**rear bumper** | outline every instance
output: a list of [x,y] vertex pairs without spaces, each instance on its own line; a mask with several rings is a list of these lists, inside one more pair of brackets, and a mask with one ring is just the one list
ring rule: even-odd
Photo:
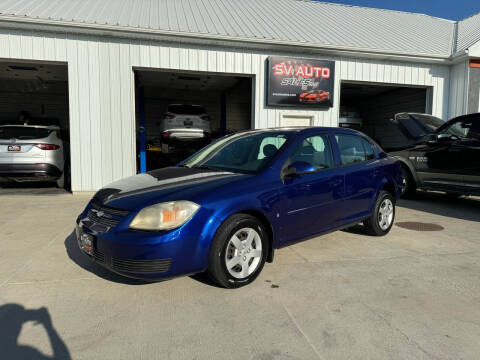
[[0,164],[0,178],[4,178],[13,179],[19,181],[30,181],[53,180],[58,179],[62,174],[62,170],[51,164],[40,163],[36,164]]
[[207,136],[205,131],[201,129],[190,129],[169,129],[164,131],[164,133],[168,133],[168,136],[161,137],[164,142],[176,142],[191,141],[193,142],[206,140]]

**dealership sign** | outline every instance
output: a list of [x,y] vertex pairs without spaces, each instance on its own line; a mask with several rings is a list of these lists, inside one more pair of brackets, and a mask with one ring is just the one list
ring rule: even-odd
[[325,60],[303,59],[297,59],[274,57],[269,57],[267,61],[268,73],[267,106],[324,107],[333,107],[334,73],[334,62]]

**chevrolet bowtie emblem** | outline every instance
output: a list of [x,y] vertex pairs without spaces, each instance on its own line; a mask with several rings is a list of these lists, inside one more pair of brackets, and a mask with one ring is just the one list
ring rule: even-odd
[[102,217],[106,214],[102,211],[97,210],[93,210],[91,211],[95,213],[97,217]]

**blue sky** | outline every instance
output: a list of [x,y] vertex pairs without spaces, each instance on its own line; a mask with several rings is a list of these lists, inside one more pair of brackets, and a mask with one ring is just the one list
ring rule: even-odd
[[428,14],[433,16],[455,20],[460,20],[476,13],[480,12],[480,0],[405,0],[330,0],[326,2],[340,3],[345,4],[388,9]]

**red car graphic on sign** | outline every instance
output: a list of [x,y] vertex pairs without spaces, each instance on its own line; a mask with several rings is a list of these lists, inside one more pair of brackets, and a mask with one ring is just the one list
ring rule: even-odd
[[299,95],[299,102],[310,103],[318,103],[329,99],[330,95],[330,93],[326,91],[322,90],[310,90]]

